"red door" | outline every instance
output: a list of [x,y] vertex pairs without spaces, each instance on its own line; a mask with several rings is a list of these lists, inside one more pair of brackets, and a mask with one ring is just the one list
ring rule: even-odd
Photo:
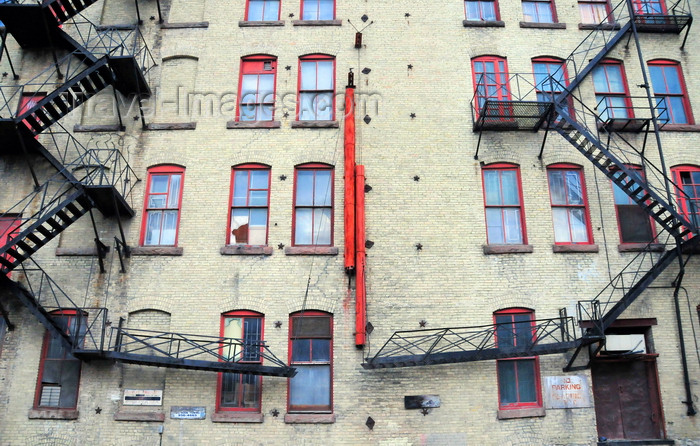
[[665,438],[658,385],[658,378],[655,358],[641,360],[601,360],[593,362],[592,375],[598,435],[610,439],[647,440]]

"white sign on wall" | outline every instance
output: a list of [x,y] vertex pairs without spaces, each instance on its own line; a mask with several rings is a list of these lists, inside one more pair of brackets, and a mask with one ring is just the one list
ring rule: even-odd
[[125,389],[123,403],[125,405],[137,405],[141,406],[145,405],[152,406],[161,406],[162,402],[163,390],[147,390]]
[[582,375],[576,375],[572,376],[551,376],[545,377],[544,382],[545,405],[547,409],[581,408],[592,406],[590,398],[589,385],[586,377]]

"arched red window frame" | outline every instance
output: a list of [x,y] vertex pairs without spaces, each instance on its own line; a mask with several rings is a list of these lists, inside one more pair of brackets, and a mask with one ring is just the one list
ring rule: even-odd
[[[521,177],[519,165],[510,163],[494,163],[492,164],[484,165],[482,168],[482,187],[485,209],[485,223],[487,239],[487,243],[492,244],[488,237],[488,219],[486,215],[486,211],[490,208],[519,208],[520,214],[521,236],[522,240],[521,244],[527,244],[527,232],[523,198]],[[516,172],[519,202],[518,206],[512,205],[488,205],[487,200],[485,174],[486,171],[504,171],[506,170]],[[505,229],[505,223],[503,223],[504,227]]]
[[[472,78],[473,82],[474,101],[475,108],[474,113],[475,118],[478,118],[482,105],[480,102],[483,98],[484,101],[488,98],[479,94],[478,86],[482,76],[486,71],[477,72],[476,64],[481,63],[485,64],[490,62],[494,63],[495,70],[493,74],[496,81],[494,82],[487,76],[483,78],[487,85],[495,85],[497,93],[495,100],[500,101],[512,101],[509,83],[509,76],[507,60],[505,57],[494,55],[482,55],[471,59]],[[503,83],[499,81],[504,80],[506,81]],[[504,90],[506,94],[502,94]]]
[[[628,119],[634,118],[634,111],[626,73],[623,61],[617,59],[607,58],[599,62],[597,66],[617,66],[620,68],[621,82],[624,88],[624,92],[603,92],[595,91],[595,82],[593,83],[594,87],[594,94],[597,95],[609,97],[623,97],[625,106],[628,115]],[[600,101],[596,98],[596,104]]]
[[[558,163],[547,166],[547,172],[550,202],[552,209],[559,207],[570,208],[568,207],[584,208],[584,214],[586,218],[587,242],[560,242],[555,240],[555,245],[571,245],[575,244],[584,245],[589,245],[594,244],[592,227],[585,178],[583,167],[577,164],[563,163]],[[583,205],[567,205],[553,204],[551,200],[552,193],[551,188],[551,184],[549,181],[549,172],[553,170],[561,170],[565,171],[570,170],[575,170],[580,172],[581,184],[581,190],[583,201]],[[569,224],[569,230],[571,230],[571,226]]]
[[[145,195],[142,213],[141,233],[139,242],[140,246],[178,246],[179,232],[184,186],[185,174],[185,167],[180,165],[172,164],[163,164],[152,166],[148,170]],[[144,245],[148,218],[148,207],[149,197],[151,193],[150,189],[151,185],[151,177],[154,175],[171,175],[173,174],[180,174],[181,176],[177,209],[178,213],[176,228],[175,240],[173,245]]]
[[[302,93],[306,92],[329,93],[331,94],[331,109],[332,107],[331,118],[327,121],[334,121],[336,117],[335,101],[336,91],[336,60],[334,56],[327,54],[319,54],[310,54],[299,57],[298,64],[297,95],[296,116],[296,120],[300,121],[301,106],[302,102],[301,97]],[[333,64],[332,79],[333,90],[302,90],[302,63],[307,62],[314,62],[316,61],[331,61]],[[318,70],[317,72],[317,79],[318,77]]]
[[[274,121],[276,104],[276,89],[277,67],[277,57],[269,54],[255,54],[253,55],[243,56],[241,59],[238,84],[238,98],[236,112],[236,121],[243,122],[269,122]],[[272,102],[260,97],[261,102],[255,102],[255,104],[266,105],[272,107],[271,120],[265,120],[241,121],[241,108],[247,95],[244,95],[242,89],[243,77],[246,75],[259,75],[262,74],[270,74],[274,75],[273,84]],[[267,70],[264,69],[266,61],[270,63],[271,69]],[[259,94],[259,90],[257,90],[255,95]]]
[[[678,76],[679,82],[682,92],[682,94],[660,94],[654,91],[654,96],[657,97],[667,97],[666,96],[681,97],[686,115],[687,125],[694,125],[695,123],[684,77],[680,62],[669,59],[654,59],[647,62],[648,67],[655,66],[671,66],[675,68]],[[674,125],[674,123],[669,121],[668,124]],[[668,102],[666,106],[670,106]],[[652,84],[652,90],[653,88],[653,82]]]
[[[691,175],[694,173],[700,173],[700,166],[685,164],[671,167],[671,171],[674,182],[676,186],[675,194],[679,205],[679,210],[692,224],[693,220],[691,214],[695,214],[695,221],[700,223],[700,195],[698,195],[697,200],[693,197],[688,197],[686,193],[682,193],[684,188],[684,184],[682,180],[682,174],[688,171]],[[694,211],[696,212],[692,212],[691,206],[688,200],[697,201]],[[695,186],[700,187],[700,183],[689,183]]]
[[[267,208],[266,228],[265,241],[264,245],[267,245],[269,232],[269,223],[271,176],[271,166],[259,163],[245,163],[232,166],[230,185],[230,192],[228,204],[227,229],[225,238],[226,244],[230,244],[232,231],[231,226],[233,209],[240,207],[261,208],[264,206],[234,206],[233,203],[235,183],[235,175],[237,171],[260,171],[264,170],[268,172],[267,199],[267,205],[263,207]],[[237,244],[239,245],[252,246],[248,243],[246,244]],[[250,185],[250,175],[248,179]]]
[[[293,197],[293,202],[292,239],[292,246],[333,246],[334,242],[334,182],[334,167],[328,164],[320,163],[306,163],[295,166],[294,190]],[[330,208],[330,242],[327,244],[300,244],[296,242],[297,209],[302,208]],[[330,206],[297,206],[297,195],[298,173],[305,170],[318,171],[330,171],[330,185],[331,189],[330,194],[331,201]],[[315,226],[312,221],[312,230]],[[312,239],[314,235],[312,232]]]
[[[648,222],[650,229],[651,239],[643,242],[631,242],[623,240],[622,223],[620,217],[620,212],[619,207],[621,204],[617,203],[615,197],[615,189],[617,186],[611,181],[610,183],[613,194],[613,202],[615,209],[618,226],[618,231],[621,245],[626,245],[638,243],[648,243],[652,242],[656,239],[657,233],[655,223],[652,217],[648,215]],[[644,171],[642,166],[629,164],[624,167],[635,172],[644,180],[645,176]],[[639,206],[630,198],[625,194],[629,202],[623,205],[632,205]],[[612,169],[613,173],[619,169]]]

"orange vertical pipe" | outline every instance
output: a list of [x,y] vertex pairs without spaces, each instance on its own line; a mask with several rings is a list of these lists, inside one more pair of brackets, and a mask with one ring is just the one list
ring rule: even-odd
[[355,151],[355,129],[354,76],[352,72],[349,72],[345,98],[344,154],[345,153],[344,163],[345,167],[344,173],[345,189],[345,208],[344,216],[345,238],[345,269],[348,274],[352,274],[355,269],[355,246],[356,242],[355,237]]
[[366,331],[365,327],[367,322],[365,270],[366,262],[366,252],[365,243],[366,239],[365,230],[365,194],[364,190],[365,182],[365,170],[363,165],[357,165],[355,171],[356,191],[355,195],[356,199],[356,217],[357,219],[356,230],[356,322],[355,339],[356,347],[360,348],[365,346],[366,340]]

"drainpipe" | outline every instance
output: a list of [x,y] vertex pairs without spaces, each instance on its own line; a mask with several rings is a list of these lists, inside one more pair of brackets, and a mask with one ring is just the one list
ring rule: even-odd
[[682,325],[681,314],[678,295],[683,272],[677,279],[677,283],[674,292],[674,302],[677,322],[680,345],[682,366],[683,368],[683,376],[686,395],[686,401],[681,402],[687,406],[687,410],[686,414],[689,416],[694,416],[698,413],[694,407],[688,369],[685,346]]
[[345,237],[345,270],[348,275],[352,275],[355,271],[356,244],[355,235],[355,167],[356,163],[355,158],[355,134],[354,75],[351,70],[348,74],[348,84],[346,88],[345,103],[344,149],[345,157],[344,161],[345,199],[344,219]]
[[363,348],[366,342],[366,331],[365,327],[367,322],[366,301],[365,266],[366,266],[365,229],[365,200],[364,196],[365,178],[365,169],[363,165],[357,165],[355,170],[356,178],[356,190],[357,224],[356,229],[357,233],[356,240],[356,319],[355,342],[357,348]]

